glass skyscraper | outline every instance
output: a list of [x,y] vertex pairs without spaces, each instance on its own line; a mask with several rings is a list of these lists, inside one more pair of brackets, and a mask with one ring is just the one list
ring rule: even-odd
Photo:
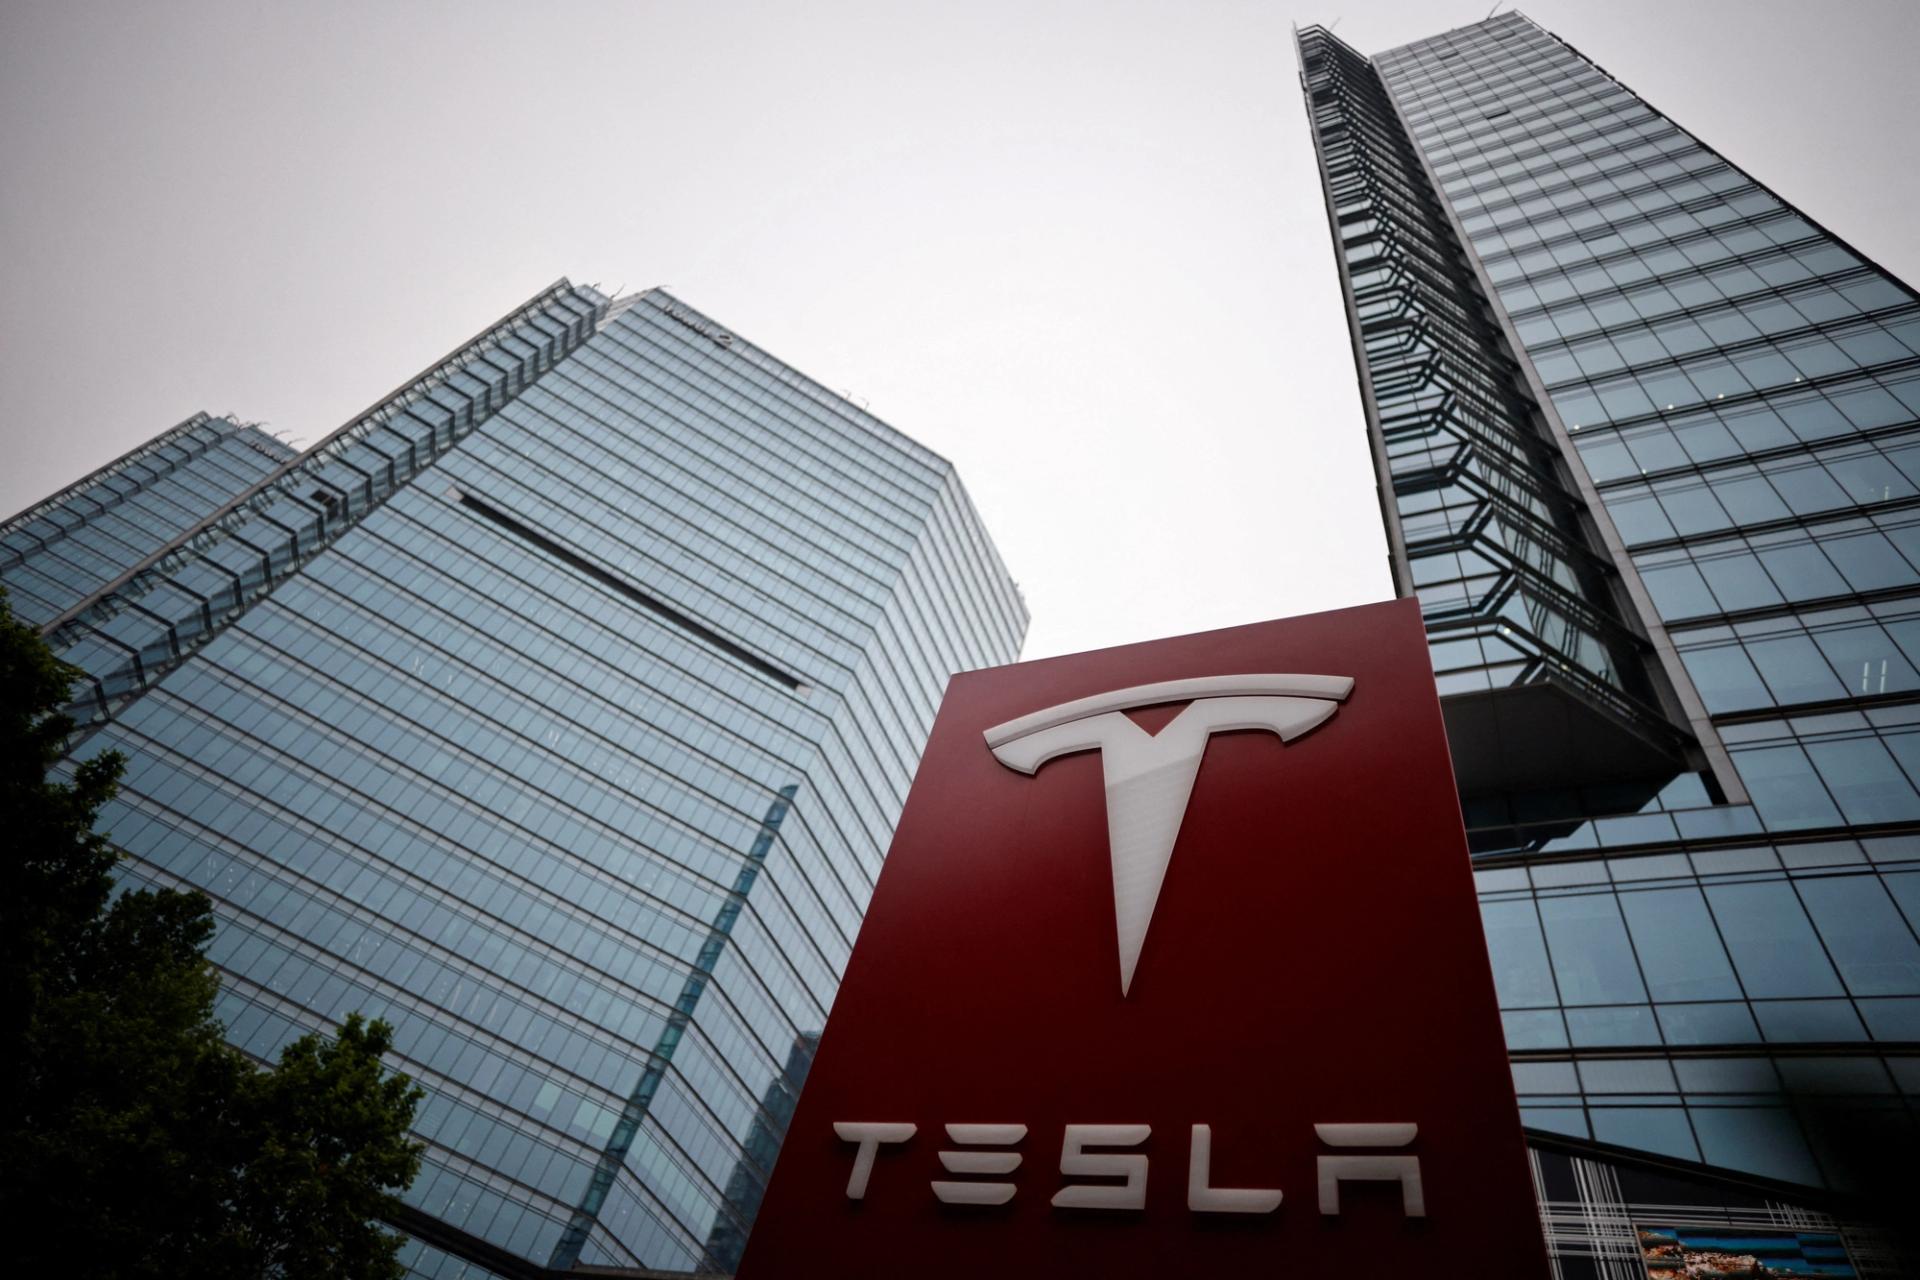
[[400,1220],[416,1275],[528,1276],[586,1266],[729,1271],[742,1245],[949,673],[1014,660],[1026,626],[1024,606],[950,464],[661,290],[614,299],[560,281],[303,454],[243,424],[197,416],[0,528],[0,584],[85,678],[76,686],[74,759],[119,749],[130,766],[101,823],[127,855],[127,884],[198,887],[216,902],[222,1014],[233,1042],[260,1057],[357,1009],[395,1024],[398,1064],[428,1088],[416,1125],[428,1153]]
[[1641,1252],[1683,1227],[1838,1233],[1861,1273],[1908,1274],[1866,1223],[1909,1172],[1920,1072],[1920,310],[1907,288],[1529,18],[1508,13],[1367,58],[1318,26],[1297,32],[1298,52],[1350,325],[1397,591],[1421,599],[1476,862],[1491,955],[1551,1243],[1563,1275],[1646,1275]]

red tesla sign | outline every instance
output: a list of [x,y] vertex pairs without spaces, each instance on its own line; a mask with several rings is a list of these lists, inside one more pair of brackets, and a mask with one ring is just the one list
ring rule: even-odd
[[1543,1277],[1546,1263],[1418,606],[1406,600],[958,675],[944,701],[740,1269],[744,1277],[1163,1277],[1188,1274]]

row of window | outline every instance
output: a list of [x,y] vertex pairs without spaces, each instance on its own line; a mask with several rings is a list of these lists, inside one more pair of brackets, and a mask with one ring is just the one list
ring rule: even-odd
[[[1577,1045],[1600,1046],[1865,1039],[1920,1040],[1920,869],[1881,871],[1729,872],[1626,884],[1482,891],[1481,908],[1501,1009],[1565,1011]],[[1552,1019],[1514,1019],[1509,1029],[1528,1038],[1514,1049],[1553,1047],[1539,1039],[1558,1024]]]
[[[738,1048],[730,1047],[728,1051],[729,1060],[733,1061],[737,1067],[747,1061],[745,1054]],[[302,989],[299,984],[302,979],[296,976],[293,986],[287,988],[287,994],[293,998],[301,998]],[[301,925],[295,920],[295,926],[301,928],[304,933],[314,932],[312,925]],[[415,982],[423,982],[417,969],[409,980]],[[626,1070],[630,1072],[633,1068],[629,1065]],[[703,1019],[703,1022],[711,1022],[711,1019]],[[791,1035],[790,1028],[787,1034]]]
[[[1511,205],[1521,217],[1539,216],[1588,203],[1578,190],[1562,186],[1556,175],[1516,177],[1480,185],[1462,179],[1446,185],[1446,200],[1461,217],[1480,210],[1502,211]],[[1631,150],[1643,144],[1657,144],[1672,133],[1673,126],[1641,105],[1627,109],[1616,109],[1600,129],[1583,125],[1580,129],[1549,128],[1537,137],[1527,136],[1518,124],[1493,132],[1493,138],[1527,137],[1530,144],[1550,147],[1577,142],[1595,154]],[[1676,183],[1661,207],[1694,201],[1710,190],[1733,190],[1747,183],[1724,170]]]
[[1784,289],[1821,277],[1837,276],[1860,267],[1858,260],[1832,244],[1812,244],[1746,258],[1727,257],[1697,262],[1683,253],[1686,265],[1657,278],[1654,271],[1631,254],[1569,271],[1548,273],[1528,281],[1515,280],[1495,289],[1507,314],[1517,317],[1578,299],[1589,304],[1603,298],[1624,297],[1639,315],[1654,316],[1685,308],[1698,308],[1773,289]]
[[1373,56],[1372,61],[1392,84],[1417,134],[1453,146],[1463,137],[1479,131],[1488,109],[1484,99],[1500,100],[1510,93],[1524,92],[1537,99],[1541,90],[1550,94],[1566,83],[1576,83],[1582,88],[1610,83],[1583,70],[1547,66],[1549,60],[1537,56],[1543,49],[1533,30],[1520,23],[1506,25],[1503,19]]
[[1905,822],[1920,818],[1920,795],[1914,784],[1920,776],[1920,707],[1909,703],[1797,715],[1787,719],[1722,724],[1720,732],[1765,824],[1775,831],[1854,824]]
[[[457,1037],[433,1015],[421,1016],[419,1010],[403,1009],[394,1012],[402,1033],[396,1047],[410,1068],[435,1062],[423,1079],[432,1084],[436,1076],[460,1081],[462,1089],[477,1088],[490,1092],[494,1076],[481,1061],[442,1064],[440,1046],[468,1053],[475,1046]],[[603,1105],[560,1092],[551,1078],[531,1093],[540,1076],[518,1075],[515,1096],[508,1102],[577,1132],[596,1145],[610,1131],[613,1112]],[[487,1146],[500,1131],[492,1119],[467,1110],[460,1111],[461,1127],[446,1130],[436,1122],[437,1092],[418,1129],[421,1135],[470,1153],[487,1164]],[[290,970],[285,965],[266,974],[264,981],[285,997],[306,1005],[325,1004],[329,1016],[337,1016],[339,1000],[326,998],[312,983],[338,982],[338,976],[301,964]],[[511,1169],[516,1180],[539,1185],[545,1181],[536,1165],[512,1159],[509,1151],[495,1167]],[[416,973],[408,984],[427,992],[430,999],[443,1000],[449,996]],[[357,1007],[384,1006],[378,994],[364,990],[348,1002]],[[226,958],[258,974],[260,967],[224,946]],[[738,1071],[747,1060],[737,1047],[728,1047],[725,1058]],[[623,1054],[619,1073],[629,1080],[641,1067]],[[584,1166],[567,1166],[575,1183],[583,1181]],[[220,935],[225,942],[237,936],[231,926]],[[704,1078],[718,1079],[733,1072],[709,1073]],[[565,1189],[555,1192],[564,1200],[575,1198]],[[711,1033],[713,1020],[703,1017],[703,1023]],[[653,1036],[641,1036],[638,1042],[650,1043]],[[682,1041],[684,1048],[698,1041]]]
[[1898,511],[1829,521],[1814,526],[1750,534],[1681,548],[1637,553],[1633,559],[1662,619],[1671,621],[1920,586],[1920,512]]
[[1920,416],[1920,381],[1910,377],[1890,376],[1873,379],[1859,379],[1733,405],[1716,405],[1611,432],[1581,431],[1574,442],[1591,477],[1602,485],[1630,477],[1692,467],[1707,467],[1738,457],[1793,449],[1903,425]]
[[[1865,616],[1867,610],[1853,607],[1674,634],[1689,675],[1711,714],[1920,691],[1920,617],[1890,617],[1882,621]],[[1903,613],[1912,611],[1909,601],[1899,603]]]
[[[1833,323],[1909,302],[1909,294],[1884,277],[1872,274],[1833,282],[1814,281],[1729,299],[1723,297],[1736,279],[1717,267],[1699,275],[1721,295],[1698,304],[1687,304],[1663,282],[1646,284],[1624,294],[1572,299],[1515,321],[1515,329],[1529,354],[1537,355],[1561,349],[1555,344],[1583,339],[1595,334],[1654,333],[1667,355],[1685,355],[1722,341],[1739,342],[1764,334],[1778,334],[1812,325]],[[1662,327],[1663,322],[1684,317],[1696,322],[1694,328]]]
[[[671,384],[649,388],[644,371],[652,367],[639,352],[614,347],[584,351],[557,371],[552,390],[572,393],[572,403],[533,394],[528,404],[567,433],[558,441],[547,423],[530,423],[514,438],[519,452],[541,451],[543,468],[562,461],[544,455],[547,447],[562,443],[579,457],[564,459],[564,469],[620,506],[622,492],[638,489],[688,521],[683,530],[703,536],[719,511],[728,524],[751,530],[756,537],[740,567],[749,568],[771,558],[783,565],[807,565],[816,592],[838,591],[851,571],[890,584],[928,511],[916,510],[898,538],[879,538],[871,511],[858,520],[843,494],[795,467],[792,458],[767,447],[765,425],[705,416],[679,397],[685,389]],[[1011,643],[1024,623],[1019,608],[975,519],[963,521],[972,535],[944,567],[959,573],[963,597],[978,612],[972,626],[992,631],[992,643]],[[951,506],[951,478],[932,499],[936,512]],[[512,473],[513,463],[498,455],[495,464]],[[681,537],[661,539],[670,551]]]
[[[1658,191],[1632,199],[1633,210],[1618,210],[1622,220],[1598,235],[1593,232],[1513,255],[1495,255],[1485,268],[1497,287],[1516,281],[1574,274],[1590,263],[1608,263],[1633,258],[1648,265],[1656,276],[1680,273],[1732,259],[1744,259],[1807,239],[1814,231],[1801,217],[1788,213],[1771,213],[1755,221],[1706,228],[1698,217],[1682,210],[1653,215],[1673,202],[1674,184],[1666,183]],[[1732,208],[1725,199],[1714,201],[1710,208]]]
[[1435,155],[1448,157],[1472,155],[1476,144],[1506,132],[1508,117],[1498,114],[1502,104],[1518,103],[1522,112],[1551,108],[1557,105],[1604,101],[1617,105],[1639,100],[1580,60],[1535,56],[1543,47],[1526,37],[1532,33],[1509,30],[1495,33],[1489,41],[1446,48],[1423,66],[1389,54],[1374,59],[1405,110],[1417,136]]
[[[230,1042],[270,1062],[288,1041],[316,1027],[325,1032],[344,1011],[355,1010],[387,1018],[395,1027],[395,1062],[424,1086],[428,1095],[416,1116],[415,1134],[484,1167],[506,1170],[517,1185],[565,1203],[576,1201],[603,1140],[591,1121],[606,1108],[576,1090],[542,1082],[543,1070],[522,1055],[504,1057],[435,1018],[428,1006],[383,997],[379,988],[343,982],[340,974],[304,965],[296,967],[297,980],[260,984],[228,974],[218,1010]],[[314,995],[331,995],[336,986],[343,996],[299,1022],[285,1014],[291,992],[311,1005]],[[226,919],[216,938],[238,933],[258,943],[239,920]],[[628,1070],[638,1073],[642,1065],[634,1060]],[[603,1103],[609,1095],[592,1090]]]
[[411,1236],[401,1246],[396,1258],[409,1280],[504,1280],[480,1266],[435,1248]]
[[[493,652],[505,643],[539,665],[551,666],[582,687],[586,697],[651,708],[657,695],[688,708],[696,721],[710,718],[715,706],[751,709],[751,718],[723,715],[717,725],[688,724],[672,731],[702,750],[734,757],[758,757],[777,740],[799,733],[795,749],[823,731],[848,734],[865,767],[850,776],[857,813],[873,839],[883,846],[891,830],[887,814],[904,793],[910,769],[902,759],[882,755],[899,728],[883,733],[869,726],[863,685],[852,686],[845,714],[823,725],[791,696],[708,647],[650,619],[635,627],[635,610],[610,600],[602,590],[571,575],[543,574],[520,548],[500,541],[487,561],[456,540],[471,523],[463,516],[429,504],[417,511],[434,530],[429,571],[414,557],[394,550],[392,572],[412,581],[445,575],[438,589],[430,582],[416,588],[469,627],[448,633],[446,643],[480,672],[494,669],[501,661]],[[402,638],[369,639],[378,655],[399,663],[416,662],[439,646],[414,643]],[[378,586],[348,581],[339,588],[349,600]],[[758,820],[751,804],[739,816]],[[737,738],[737,751],[722,738]]]
[[[1529,346],[1528,353],[1544,383],[1553,388],[1579,380],[1598,380],[1628,367],[1639,370],[1715,350],[1740,349],[1734,354],[1749,382],[1761,387],[1841,372],[1847,367],[1831,360],[1809,362],[1803,354],[1784,378],[1751,361],[1756,352],[1799,353],[1810,321],[1788,303],[1774,298],[1762,298],[1734,307],[1722,307],[1647,324],[1635,320],[1569,344],[1553,342]],[[1920,342],[1920,331],[1902,328],[1903,317],[1888,317],[1884,322],[1828,320],[1819,335],[1838,344],[1857,366],[1908,360],[1914,353],[1911,342]]]
[[[629,715],[655,722],[685,747],[718,759],[749,777],[763,778],[768,752],[786,759],[808,754],[823,732],[833,744],[848,726],[815,716],[702,646],[651,625],[637,630],[551,606],[549,592],[592,589],[549,576],[543,592],[499,576],[498,568],[470,558],[469,548],[434,542],[433,572],[396,549],[384,560],[387,576],[405,581],[462,624],[441,630],[438,643],[375,636],[362,638],[381,655],[457,695],[469,713],[497,712],[523,732],[544,736],[558,729],[570,741],[583,729],[630,739]],[[857,740],[854,748],[864,763],[858,770],[834,762],[822,785],[844,777],[853,787],[843,789],[871,840],[883,845],[889,831],[886,808],[905,790],[904,773],[890,801],[869,793],[879,773],[871,740]],[[494,705],[501,678],[575,702],[572,718],[550,726],[550,717],[514,698],[512,706]],[[842,875],[863,894],[872,872],[857,869],[878,856],[847,827],[827,843],[855,861]],[[601,775],[604,782],[629,791],[635,784],[633,758],[615,758]],[[381,584],[346,577],[338,586],[345,602],[372,593],[377,603]],[[756,802],[741,807],[742,821],[758,821]],[[356,558],[369,559],[371,548],[356,545]],[[527,622],[530,617],[545,618],[544,628]],[[316,565],[314,577],[327,576],[325,565]]]
[[631,370],[611,381],[662,406],[686,406],[716,424],[747,426],[744,436],[760,435],[754,448],[767,449],[766,427],[778,422],[786,428],[787,462],[797,481],[832,485],[817,496],[830,504],[867,506],[873,525],[889,523],[889,507],[902,532],[910,532],[917,512],[943,476],[917,449],[906,449],[897,433],[882,434],[851,423],[812,399],[727,354],[717,354],[656,310],[635,307],[608,328],[587,350],[590,355],[616,357]]
[[[1866,321],[1841,332],[1807,334],[1778,342],[1764,341],[1722,354],[1717,351],[1588,383],[1573,383],[1550,392],[1556,408],[1571,429],[1578,430],[1759,392],[1790,390],[1808,381],[1911,360],[1920,349],[1920,317],[1896,317],[1883,322]],[[1892,422],[1912,416],[1900,413]]]
[[692,1272],[711,1269],[711,1264],[703,1254],[701,1241],[668,1215],[642,1181],[658,1174],[636,1161],[637,1167],[623,1165],[604,1200],[579,1261],[584,1265],[627,1266],[645,1265],[674,1272]]
[[[46,541],[54,540],[172,480],[190,494],[231,497],[276,468],[274,453],[288,448],[255,427],[244,427],[222,420],[192,423],[159,436],[138,456],[110,466],[41,509],[30,509],[26,519],[10,522],[0,534],[0,547],[16,555],[28,554]],[[262,443],[257,446],[249,441],[255,435]]]
[[[1757,464],[1720,465],[1704,474],[1684,474],[1644,484],[1623,485],[1603,492],[1606,509],[1628,546],[1723,533],[1729,530],[1907,500],[1920,492],[1920,441],[1909,435],[1883,442],[1845,445],[1811,454],[1799,453],[1767,459]],[[1910,385],[1920,394],[1920,380]]]
[[[1513,1064],[1523,1124],[1534,1129],[1601,1141],[1791,1182],[1854,1191],[1868,1190],[1845,1144],[1866,1137],[1879,1150],[1901,1150],[1916,1139],[1913,1093],[1920,1090],[1919,1060],[1905,1058],[1769,1059],[1762,1056],[1664,1059],[1541,1059]],[[1906,1097],[1895,1089],[1895,1077],[1905,1087]]]
[[1475,127],[1493,123],[1482,110],[1478,123],[1472,118],[1479,104],[1468,104],[1458,117],[1467,127],[1448,141],[1443,133],[1417,132],[1416,137],[1448,191],[1484,188],[1489,177],[1502,183],[1534,175],[1559,175],[1564,165],[1583,156],[1611,160],[1606,142],[1620,124],[1639,122],[1638,101],[1617,86],[1591,80],[1515,87],[1497,95],[1498,105],[1509,111],[1495,128]]
[[696,478],[692,485],[675,485],[730,512],[757,513],[766,527],[779,530],[772,540],[804,558],[814,545],[825,549],[835,563],[850,562],[858,571],[881,574],[911,546],[912,521],[903,507],[910,494],[886,501],[861,491],[857,499],[836,490],[843,487],[795,466],[766,445],[760,425],[714,407],[681,402],[677,384],[649,385],[648,377],[658,377],[638,355],[615,346],[606,352],[589,349],[562,366],[550,388],[553,399],[537,398],[531,404],[542,413],[575,429],[591,467],[665,474],[664,467]]
[[[0,573],[0,580],[15,598],[15,612],[29,621],[44,624],[141,561],[264,476],[273,465],[259,452],[235,444],[201,451],[176,468],[122,494],[102,495],[95,485],[87,498],[112,497],[92,510],[77,506],[72,498],[58,510],[10,530],[4,544],[9,557],[22,557]],[[116,477],[107,484],[127,481],[129,477]]]
[[[1555,166],[1540,173],[1542,182],[1550,180],[1556,208],[1551,212],[1510,209],[1475,214],[1461,222],[1468,238],[1484,261],[1532,252],[1541,252],[1564,267],[1633,248],[1681,238],[1744,220],[1769,218],[1782,206],[1758,189],[1716,191],[1683,203],[1663,194],[1666,184],[1686,173],[1710,174],[1721,162],[1677,132],[1636,141],[1615,151],[1594,153],[1581,146],[1560,147],[1544,158]],[[1547,265],[1543,262],[1525,268],[1530,273]]]
[[1415,41],[1374,56],[1373,62],[1415,86],[1428,86],[1419,96],[1429,99],[1444,97],[1446,87],[1459,77],[1458,67],[1480,72],[1485,68],[1510,64],[1517,69],[1524,69],[1530,61],[1522,55],[1534,49],[1533,28],[1517,14],[1512,12],[1434,37]]
[[[711,379],[723,379],[736,363],[751,367],[784,403],[791,404],[811,421],[820,423],[844,442],[861,441],[896,461],[903,457],[935,474],[949,470],[946,460],[925,445],[783,361],[733,334],[725,346],[690,337],[681,351]],[[640,300],[666,316],[685,334],[690,333],[679,322],[694,309],[658,291],[651,291]],[[720,327],[708,319],[709,328]]]
[[[1453,95],[1446,113],[1425,114],[1414,122],[1414,136],[1450,192],[1485,190],[1489,173],[1501,182],[1526,173],[1525,156],[1556,144],[1588,141],[1644,119],[1648,111],[1638,99],[1602,78],[1575,72],[1565,79],[1550,81],[1535,67],[1487,70],[1470,81],[1455,81],[1465,92]],[[1408,92],[1399,75],[1389,71],[1386,78],[1397,101],[1410,106],[1422,96]]]

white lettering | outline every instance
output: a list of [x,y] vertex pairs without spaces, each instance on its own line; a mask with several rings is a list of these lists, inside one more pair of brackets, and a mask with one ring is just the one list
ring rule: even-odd
[[904,1142],[915,1134],[918,1126],[909,1123],[866,1122],[834,1122],[835,1134],[845,1141],[857,1143],[858,1147],[846,1194],[849,1199],[859,1200],[864,1198],[878,1147],[882,1143],[891,1144]]
[[1123,1147],[1137,1146],[1151,1134],[1149,1125],[1069,1125],[1065,1127],[1060,1168],[1063,1175],[1087,1177],[1125,1177],[1122,1185],[1069,1185],[1056,1193],[1051,1202],[1054,1206],[1108,1210],[1142,1210],[1145,1205],[1148,1157],[1143,1154],[1132,1155],[1087,1153],[1086,1146]]
[[[1411,1145],[1418,1133],[1416,1123],[1323,1123],[1312,1126],[1320,1141],[1331,1148],[1375,1150],[1315,1157],[1319,1212],[1332,1217],[1341,1213],[1339,1183],[1359,1181],[1399,1183],[1405,1215],[1425,1218],[1424,1184],[1418,1155],[1382,1152]],[[1069,1124],[1064,1127],[1060,1163],[1063,1180],[1091,1178],[1122,1179],[1117,1183],[1068,1182],[1051,1197],[1056,1207],[1119,1211],[1144,1210],[1150,1160],[1146,1154],[1092,1149],[1138,1147],[1151,1135],[1150,1125]],[[945,1204],[991,1206],[1008,1204],[1018,1192],[1014,1182],[984,1180],[1014,1173],[1024,1164],[1021,1152],[1003,1150],[941,1150],[937,1154],[943,1170],[964,1180],[934,1179],[929,1182],[936,1199]],[[1280,1188],[1226,1188],[1212,1186],[1212,1127],[1205,1124],[1191,1125],[1187,1191],[1188,1209],[1196,1213],[1269,1214],[1279,1207],[1284,1197]],[[864,1200],[879,1146],[907,1142],[918,1132],[916,1124],[901,1122],[834,1122],[839,1138],[857,1145],[846,1193],[850,1200]],[[1022,1124],[951,1123],[944,1126],[949,1140],[960,1147],[1008,1148],[1025,1140],[1029,1128]]]
[[1208,1124],[1192,1125],[1188,1187],[1188,1203],[1190,1210],[1197,1212],[1260,1214],[1273,1212],[1283,1200],[1283,1193],[1277,1189],[1223,1189],[1210,1186],[1211,1129]]
[[[1374,1155],[1318,1156],[1317,1165],[1319,1208],[1321,1215],[1339,1215],[1339,1182],[1344,1181],[1397,1181],[1401,1188],[1404,1214],[1409,1217],[1425,1217],[1423,1185],[1417,1156]],[[1315,1131],[1322,1142],[1331,1147],[1402,1147],[1411,1143],[1417,1132],[1417,1125],[1409,1123],[1386,1124],[1315,1124]]]
[[[1005,1204],[1015,1196],[1016,1188],[1012,1182],[962,1182],[935,1180],[930,1185],[940,1202],[952,1204],[993,1205]],[[943,1168],[949,1173],[991,1175],[1012,1173],[1023,1162],[1020,1153],[1000,1151],[942,1151],[938,1153]],[[950,1139],[959,1144],[1001,1146],[1013,1145],[1025,1138],[1027,1127],[1019,1124],[947,1124],[946,1129]]]

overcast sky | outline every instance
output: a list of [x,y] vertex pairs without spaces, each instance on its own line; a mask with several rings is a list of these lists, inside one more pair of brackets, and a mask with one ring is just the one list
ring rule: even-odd
[[[0,511],[13,512],[199,409],[260,421],[296,443],[316,440],[553,279],[671,291],[956,461],[1033,612],[1029,657],[1380,599],[1390,593],[1352,363],[1290,37],[1292,23],[1326,22],[1368,54],[1484,17],[1486,5],[1363,2],[967,3],[160,3],[0,0],[0,351]],[[1791,5],[1770,0],[1538,0],[1525,11],[1894,273],[1917,280],[1920,6],[1904,0]]]

